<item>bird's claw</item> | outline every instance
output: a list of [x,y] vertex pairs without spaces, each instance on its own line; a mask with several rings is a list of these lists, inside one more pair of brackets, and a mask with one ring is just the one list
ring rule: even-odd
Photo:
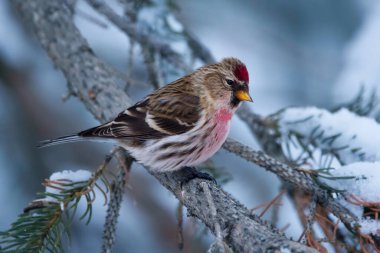
[[204,172],[199,171],[196,169],[192,167],[184,167],[181,172],[180,177],[181,184],[180,182],[181,189],[182,189],[184,185],[188,183],[192,180],[197,178],[200,179],[208,180],[214,183],[215,184],[217,184],[217,182],[215,178],[209,174]]

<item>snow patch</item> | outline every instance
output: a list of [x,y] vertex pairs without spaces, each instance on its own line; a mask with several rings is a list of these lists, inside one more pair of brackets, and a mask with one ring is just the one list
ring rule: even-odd
[[327,171],[330,175],[326,178],[320,177],[321,181],[334,189],[342,191],[342,194],[335,194],[334,198],[347,208],[357,217],[362,233],[367,234],[380,235],[380,222],[374,218],[380,206],[380,150],[379,146],[380,140],[380,125],[374,119],[357,115],[344,108],[336,112],[332,113],[326,110],[313,107],[308,107],[304,108],[290,108],[283,111],[277,116],[280,132],[284,139],[283,148],[287,141],[293,142],[291,138],[297,138],[304,143],[298,147],[296,145],[287,151],[292,156],[306,148],[302,145],[313,145],[313,158],[317,155],[323,156],[325,151],[329,151],[333,150],[339,161],[345,166],[341,166],[339,162],[332,163],[326,166],[333,167]]
[[359,198],[365,201],[374,202],[380,202],[380,162],[357,162],[331,170],[330,172],[333,177],[353,177],[350,179],[324,180],[327,184],[335,189],[342,190]]
[[379,220],[363,219],[360,223],[361,226],[360,231],[364,234],[380,234],[380,222]]
[[91,172],[90,172],[86,170],[79,170],[75,171],[67,170],[63,170],[65,171],[57,172],[53,173],[50,177],[49,179],[55,181],[61,179],[69,180],[73,182],[77,182],[88,181],[91,177]]
[[[60,172],[56,172],[51,175],[49,179],[53,181],[62,181],[62,183],[86,182],[91,178],[91,172],[84,170],[70,171],[72,170],[65,170]],[[46,193],[53,194],[60,194],[61,190],[60,189],[47,186],[45,190]],[[57,199],[51,196],[47,196],[46,199],[49,201],[57,201]],[[67,190],[71,188],[70,186],[63,186],[59,185],[58,187]],[[63,209],[63,205],[61,205],[61,209]],[[76,188],[79,185],[75,185]]]
[[346,164],[359,161],[380,161],[380,150],[379,146],[380,140],[380,125],[374,119],[357,115],[344,108],[334,113],[314,107],[306,107],[304,108],[290,108],[283,111],[279,116],[279,128],[282,133],[282,136],[286,136],[292,132],[298,133],[306,138],[314,138],[319,148],[328,150],[334,149],[343,163]]
[[327,184],[332,188],[345,191],[342,195],[338,195],[339,202],[346,207],[358,218],[362,233],[376,235],[380,234],[380,221],[372,219],[368,217],[364,217],[364,213],[368,212],[368,210],[364,210],[364,205],[360,203],[364,202],[373,204],[380,203],[380,162],[358,162],[330,170],[331,175],[334,177],[352,177],[348,179],[323,180]]

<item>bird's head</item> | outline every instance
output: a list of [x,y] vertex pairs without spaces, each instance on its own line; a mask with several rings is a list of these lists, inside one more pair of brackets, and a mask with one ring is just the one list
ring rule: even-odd
[[249,94],[249,75],[246,67],[244,63],[239,60],[235,58],[226,58],[220,62],[209,66],[208,73],[205,77],[205,84],[207,87],[211,96],[214,100],[219,101],[222,103],[228,103],[231,108],[237,108],[241,101],[248,101],[253,102]]

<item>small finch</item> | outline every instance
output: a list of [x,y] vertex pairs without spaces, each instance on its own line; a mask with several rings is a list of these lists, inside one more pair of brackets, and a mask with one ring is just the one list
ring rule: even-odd
[[94,140],[109,139],[117,141],[119,145],[126,149],[137,161],[155,172],[173,171],[183,167],[197,165],[205,161],[218,151],[226,139],[229,132],[231,118],[242,101],[252,101],[249,92],[249,77],[246,65],[236,58],[227,58],[218,63],[204,66],[189,74],[157,90],[140,101],[119,114],[114,120],[99,126],[82,131],[75,135],[62,137],[57,139],[44,141],[41,147],[83,140]]

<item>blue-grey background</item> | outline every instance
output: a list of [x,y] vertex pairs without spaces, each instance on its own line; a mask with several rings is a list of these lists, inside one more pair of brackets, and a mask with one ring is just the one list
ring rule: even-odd
[[[191,1],[177,0],[180,10],[176,15],[210,50],[217,59],[229,56],[239,57],[248,66],[251,82],[251,94],[255,102],[251,107],[255,112],[266,115],[288,106],[314,105],[328,108],[351,99],[359,90],[360,85],[378,87],[380,80],[380,2],[373,0],[360,1],[348,0],[330,1],[326,0],[262,1],[195,0]],[[35,149],[39,140],[72,133],[96,125],[96,121],[75,97],[63,102],[62,98],[67,92],[66,82],[62,74],[53,67],[50,60],[30,33],[23,29],[8,1],[0,1],[0,202],[0,230],[6,229],[38,191],[43,191],[41,181],[55,171],[84,169],[93,170],[100,164],[104,156],[113,146],[106,144],[82,143],[59,146],[45,149]],[[134,166],[131,173],[121,213],[115,252],[176,252],[176,199],[140,166]],[[280,184],[275,176],[221,150],[212,161],[221,169],[232,176],[232,180],[222,187],[248,207],[254,207],[272,198],[278,193]],[[109,24],[107,28],[102,28],[81,17],[75,17],[76,23],[99,57],[120,70],[126,70],[128,55],[128,41],[124,34]],[[73,226],[70,252],[98,252],[101,244],[101,235],[105,212],[102,201],[97,201],[93,221],[87,226],[78,220]],[[205,252],[213,239],[204,227],[190,218],[185,221],[185,252]],[[291,224],[286,231],[289,236],[298,238],[302,230],[291,203],[285,199],[280,210],[279,227]],[[260,148],[244,124],[235,117],[232,126],[231,136],[255,148]],[[132,96],[136,101],[153,90],[147,87],[134,89]],[[135,75],[146,81],[144,66],[137,66]],[[79,0],[81,11],[92,13],[92,9]],[[270,218],[270,211],[265,218]]]

